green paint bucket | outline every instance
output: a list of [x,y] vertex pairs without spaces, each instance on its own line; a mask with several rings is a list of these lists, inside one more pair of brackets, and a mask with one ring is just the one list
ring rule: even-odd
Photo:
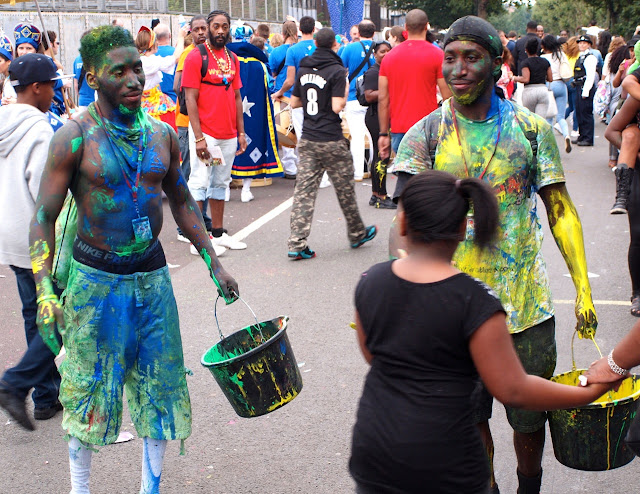
[[242,417],[249,418],[264,415],[283,406],[293,400],[302,390],[302,378],[286,332],[289,319],[286,315],[268,321],[258,322],[254,325],[248,326],[225,338],[220,332],[221,340],[204,354],[201,360],[202,365],[210,371],[237,414]]
[[[618,391],[611,391],[589,405],[572,409],[548,411],[549,426],[555,455],[560,463],[574,469],[588,471],[601,471],[614,469],[626,465],[634,459],[635,455],[624,442],[628,430],[635,416],[640,396],[640,378],[634,375],[623,381]],[[578,386],[579,382],[578,378],[585,370],[574,370],[552,377],[552,381],[564,384]]]

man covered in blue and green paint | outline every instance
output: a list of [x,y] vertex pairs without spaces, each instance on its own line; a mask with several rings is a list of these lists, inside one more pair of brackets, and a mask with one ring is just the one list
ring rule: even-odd
[[[57,355],[60,349],[52,333],[57,320],[67,356],[61,367],[60,401],[64,407],[63,428],[68,432],[72,494],[88,493],[92,445],[106,445],[116,441],[121,424],[124,388],[135,429],[144,442],[141,493],[158,493],[166,440],[185,439],[191,434],[191,413],[176,306],[164,253],[157,237],[162,227],[162,191],[167,195],[175,221],[201,254],[226,301],[236,297],[239,287],[218,262],[199,210],[180,171],[179,148],[176,133],[164,123],[148,118],[140,107],[145,78],[141,61],[130,34],[118,26],[101,26],[84,35],[80,48],[88,85],[98,92],[98,100],[56,134],[51,144],[30,231],[30,251],[38,298],[38,325],[45,341]],[[69,189],[77,205],[77,230],[65,293],[60,301],[53,291],[52,271],[55,223]]]
[[[546,267],[542,255],[542,229],[537,210],[537,196],[544,202],[551,231],[568,267],[577,292],[575,305],[576,329],[581,337],[594,337],[597,322],[587,270],[581,223],[565,185],[564,173],[553,131],[544,119],[507,100],[495,91],[495,82],[500,74],[503,49],[498,33],[489,22],[473,16],[460,18],[451,25],[444,42],[443,76],[454,96],[416,124],[404,136],[394,163],[394,170],[398,175],[397,198],[410,177],[428,168],[449,172],[461,178],[474,177],[485,181],[495,190],[500,214],[498,240],[494,246],[481,251],[473,242],[473,217],[468,218],[465,239],[459,244],[453,259],[459,269],[491,286],[498,295],[507,315],[507,324],[519,357],[527,373],[546,378],[553,376],[556,360],[554,312]],[[519,410],[507,407],[507,418],[514,431],[514,445],[518,462],[518,494],[539,494],[542,475],[541,463],[545,437],[546,413]],[[477,396],[474,415],[487,450],[491,468],[493,463],[493,443],[488,421],[491,416],[493,399],[484,388]],[[490,492],[499,493],[492,473]]]

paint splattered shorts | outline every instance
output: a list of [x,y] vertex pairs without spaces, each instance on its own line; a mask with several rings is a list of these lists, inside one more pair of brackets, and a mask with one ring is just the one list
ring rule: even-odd
[[[511,334],[516,352],[522,363],[526,373],[548,379],[552,376],[555,370],[557,355],[555,336],[555,318],[551,317],[539,324],[519,333]],[[526,434],[535,432],[544,427],[547,417],[546,412],[540,412],[513,408],[505,406],[508,422],[515,431]],[[490,419],[492,414],[493,398],[483,385],[477,400],[473,418],[476,424]]]
[[68,286],[63,295],[64,304],[65,328],[61,332],[67,356],[60,369],[62,377],[60,400],[64,408],[62,427],[72,436],[94,445],[104,445],[112,443],[117,439],[122,421],[123,393],[125,388],[130,413],[138,435],[155,439],[185,439],[191,434],[191,409],[185,374],[177,309],[167,266],[150,272],[125,275],[108,273],[82,264],[73,259]]

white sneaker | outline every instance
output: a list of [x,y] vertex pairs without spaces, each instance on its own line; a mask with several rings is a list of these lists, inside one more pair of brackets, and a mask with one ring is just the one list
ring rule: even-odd
[[177,234],[177,240],[181,242],[188,243],[190,243],[190,240],[186,237],[181,234]]
[[553,127],[559,134],[562,134],[562,130],[560,124],[556,122]]
[[211,242],[215,245],[225,247],[232,250],[243,250],[247,248],[247,246],[245,243],[235,240],[226,233],[224,233],[219,237],[213,237]]
[[[212,243],[213,247],[214,247],[214,251],[217,257],[221,256],[226,252],[226,248]],[[191,244],[190,247],[190,253],[194,255],[200,255],[199,253],[193,244]]]
[[331,186],[332,185],[330,181],[326,172],[323,175],[319,188],[326,188]]
[[251,191],[249,190],[242,189],[241,194],[241,202],[246,203],[251,201],[255,199]]
[[578,137],[580,136],[579,131],[573,130],[572,129],[570,136],[571,137]]
[[225,202],[229,202],[230,198],[230,189],[228,186],[225,192]]

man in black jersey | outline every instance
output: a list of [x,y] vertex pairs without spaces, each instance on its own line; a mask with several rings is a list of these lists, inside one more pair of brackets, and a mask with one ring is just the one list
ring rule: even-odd
[[327,172],[335,188],[338,199],[347,223],[349,241],[352,248],[357,248],[375,237],[377,230],[376,226],[365,227],[359,213],[353,183],[354,170],[348,142],[342,134],[339,112],[345,107],[348,94],[347,72],[340,59],[335,52],[338,46],[333,29],[323,28],[317,32],[315,40],[317,50],[301,61],[291,99],[292,108],[302,107],[304,112],[303,131],[298,146],[300,160],[290,223],[291,233],[288,242],[288,256],[295,260],[315,258],[315,253],[307,246],[317,193],[323,172]]

